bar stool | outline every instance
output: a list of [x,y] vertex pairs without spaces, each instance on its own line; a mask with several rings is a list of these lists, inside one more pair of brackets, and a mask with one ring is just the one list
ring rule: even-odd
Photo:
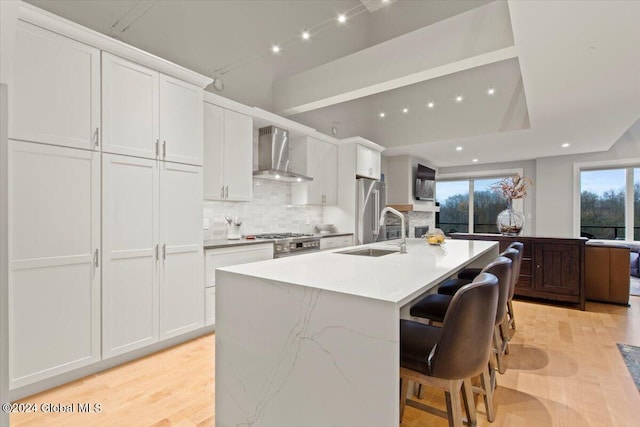
[[[400,380],[401,384],[400,407],[400,422],[402,422],[405,404],[424,410],[428,408],[422,403],[407,399],[409,381],[439,388],[445,392],[447,411],[450,426],[463,426],[460,397],[461,390],[469,425],[476,425],[476,417],[470,378],[478,375],[487,376],[486,368],[490,358],[490,345],[498,302],[498,280],[493,274],[483,273],[476,277],[473,283],[463,287],[452,299],[441,328],[436,327],[408,320],[400,320]],[[492,408],[491,397],[485,395],[485,404]]]
[[514,280],[512,280],[512,284],[507,302],[507,313],[506,322],[507,326],[505,331],[506,333],[507,340],[510,341],[512,337],[512,333],[508,330],[512,330],[514,334],[516,329],[515,319],[512,302],[514,296],[515,288],[518,282],[520,275],[522,261],[524,253],[524,244],[521,242],[512,242],[509,247],[518,250],[520,256],[517,262],[514,267]]
[[[474,390],[484,396],[488,420],[492,422],[494,418],[492,402],[492,397],[496,384],[496,370],[502,374],[506,371],[506,364],[503,358],[507,351],[507,342],[504,329],[506,313],[506,301],[510,290],[513,262],[518,256],[518,252],[514,249],[507,249],[497,258],[483,269],[482,273],[489,273],[497,277],[499,290],[498,303],[495,313],[492,351],[495,355],[496,361],[495,367],[488,362],[489,382],[482,378],[482,387]],[[411,307],[410,312],[411,316],[426,318],[430,321],[442,322],[446,316],[454,296],[438,294],[432,294],[426,296]]]

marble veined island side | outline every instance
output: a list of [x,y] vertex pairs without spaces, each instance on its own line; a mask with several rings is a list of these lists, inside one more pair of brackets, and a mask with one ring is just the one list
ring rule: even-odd
[[[485,265],[498,255],[498,242],[449,240],[443,246],[429,246],[423,239],[407,239],[407,254],[393,253],[379,258],[344,254],[342,249],[216,269],[216,342],[215,399],[216,427],[317,427],[344,426],[388,427],[399,425],[399,319],[409,317],[408,310],[412,302],[464,267]],[[373,244],[368,247],[397,249],[393,244]]]

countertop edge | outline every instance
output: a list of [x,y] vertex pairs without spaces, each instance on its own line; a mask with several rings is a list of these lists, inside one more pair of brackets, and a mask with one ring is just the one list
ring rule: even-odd
[[246,246],[250,245],[270,243],[273,244],[274,240],[268,239],[249,239],[251,240],[243,239],[239,239],[237,240],[206,240],[203,242],[204,250],[208,250],[241,246]]

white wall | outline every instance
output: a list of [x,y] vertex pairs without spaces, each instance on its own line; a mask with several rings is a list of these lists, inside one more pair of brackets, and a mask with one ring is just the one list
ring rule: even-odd
[[640,119],[607,151],[598,153],[541,158],[536,160],[536,198],[537,202],[535,214],[536,222],[536,230],[539,235],[546,235],[562,237],[574,237],[574,227],[579,221],[579,212],[574,213],[573,199],[579,189],[574,188],[574,178],[573,171],[575,163],[596,162],[606,162],[627,161],[631,159],[640,159]]

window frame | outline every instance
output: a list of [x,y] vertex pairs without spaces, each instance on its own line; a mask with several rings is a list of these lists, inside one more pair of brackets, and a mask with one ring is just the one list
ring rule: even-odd
[[614,160],[587,162],[577,162],[573,164],[573,216],[572,220],[574,237],[580,237],[581,221],[581,172],[586,171],[591,171],[617,169],[625,169],[625,242],[634,242],[634,168],[640,168],[640,158],[632,158],[622,160],[618,159]]
[[[495,178],[497,180],[517,174],[523,176],[524,172],[523,168],[515,168],[513,169],[491,170],[486,170],[470,172],[450,173],[442,174],[436,173],[436,189],[435,198],[437,198],[437,182],[458,181],[468,181],[469,185],[469,194],[468,227],[468,233],[474,233],[475,224],[473,220],[474,216],[474,180]],[[518,199],[513,201],[513,205],[514,209],[524,213],[524,199]],[[499,234],[496,230],[495,234]],[[506,201],[505,208],[506,210]]]

